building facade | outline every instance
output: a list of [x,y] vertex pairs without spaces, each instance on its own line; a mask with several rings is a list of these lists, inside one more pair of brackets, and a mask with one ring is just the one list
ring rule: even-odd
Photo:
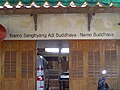
[[[119,59],[120,47],[120,43],[119,39],[120,39],[119,33],[120,33],[119,29],[120,27],[118,24],[120,20],[119,19],[119,13],[98,13],[94,15],[92,15],[92,16],[90,25],[88,22],[86,14],[44,14],[38,15],[37,20],[37,28],[34,24],[34,20],[32,16],[28,15],[4,15],[0,17],[1,22],[0,23],[6,28],[7,34],[7,35],[4,41],[0,42],[0,90],[8,90],[6,89],[15,90],[35,90],[36,74],[35,64],[36,56],[36,40],[68,40],[69,42],[70,53],[69,56],[69,70],[70,74],[69,89],[72,90],[96,90],[97,88],[97,80],[102,76],[101,71],[105,69],[106,69],[109,75],[108,80],[109,85],[111,89],[120,89],[119,85],[120,79],[119,75],[120,71],[119,72],[120,64],[119,66],[120,61]],[[90,26],[88,29],[89,24]]]

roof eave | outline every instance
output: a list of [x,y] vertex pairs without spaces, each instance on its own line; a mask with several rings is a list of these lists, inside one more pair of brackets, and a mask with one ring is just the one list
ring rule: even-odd
[[73,13],[71,14],[76,13],[81,14],[96,13],[120,13],[120,7],[112,7],[114,6],[110,7],[101,7],[97,6],[93,7],[85,6],[87,7],[59,7],[55,8],[51,6],[52,7],[46,8],[42,6],[42,7],[37,8],[33,7],[29,8],[24,7],[18,8],[9,8],[3,7],[5,8],[0,8],[0,14],[3,15],[18,14],[69,14]]

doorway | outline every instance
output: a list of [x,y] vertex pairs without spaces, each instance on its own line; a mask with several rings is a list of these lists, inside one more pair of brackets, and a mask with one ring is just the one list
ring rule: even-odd
[[[37,41],[37,44],[36,43],[36,41],[5,41],[1,43],[0,44],[0,89],[3,90],[9,90],[7,89],[18,90],[22,89],[29,90],[35,90],[35,70],[36,50],[36,44],[37,46],[37,50],[40,55],[44,55],[49,65],[51,72],[49,72],[51,81],[50,81],[49,85],[52,90],[58,90],[60,85],[58,77],[59,78],[64,78],[65,74],[69,74],[64,72],[69,72],[70,77],[66,76],[65,78],[69,78],[69,89],[67,90],[96,90],[97,86],[97,80],[102,76],[101,71],[105,68],[109,74],[108,81],[107,81],[110,88],[119,90],[120,88],[119,81],[120,83],[120,60],[119,62],[120,56],[120,40],[76,40],[64,41],[66,40],[60,41],[48,41],[44,40],[46,41]],[[53,47],[58,48],[58,46],[61,46],[65,47],[64,44],[61,45],[61,41],[63,44],[65,42],[69,48],[69,53],[59,54],[47,52],[45,52],[45,47],[46,49],[48,45],[51,49]],[[65,83],[61,85],[64,87]],[[67,82],[66,89],[68,84]]]
[[38,55],[39,55],[43,56],[46,60],[48,64],[48,74],[47,72],[49,79],[49,90],[69,90],[69,45],[67,40],[40,40],[38,41],[37,42],[37,51]]

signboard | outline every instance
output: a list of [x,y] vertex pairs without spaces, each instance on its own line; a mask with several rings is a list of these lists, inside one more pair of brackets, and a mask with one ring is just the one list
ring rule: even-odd
[[77,32],[79,33],[41,33],[43,34],[39,33],[14,33],[10,34],[12,33],[9,34],[9,38],[6,39],[111,39],[115,37],[115,33],[113,32],[101,32],[99,33],[95,32],[85,33],[81,33]]
[[6,27],[7,31],[7,35],[6,40],[45,40],[67,39],[120,39],[120,26],[118,25],[119,21],[120,23],[119,14],[115,13],[103,13],[99,14],[95,14],[92,18],[90,26],[90,31],[88,31],[88,27],[86,14],[44,14],[38,15],[37,24],[37,31],[35,31],[34,22],[33,17],[29,15],[18,15],[2,16],[0,17],[1,21],[0,23]]

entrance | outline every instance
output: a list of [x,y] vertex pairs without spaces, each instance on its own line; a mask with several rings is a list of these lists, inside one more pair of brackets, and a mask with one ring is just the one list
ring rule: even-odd
[[[61,84],[61,90],[63,89],[63,87],[70,90],[97,90],[97,85],[98,79],[102,76],[101,72],[105,69],[107,71],[108,75],[107,82],[110,88],[110,89],[119,90],[120,88],[119,81],[120,83],[120,64],[119,60],[120,56],[120,41],[118,40],[70,40],[68,41],[65,40],[61,41],[11,41],[4,41],[0,43],[0,90],[35,90],[36,85],[36,57],[37,53],[36,52],[36,47],[37,49],[39,54],[44,56],[48,63],[50,72],[48,72],[50,79],[49,87],[53,90],[58,90]],[[69,48],[69,53],[63,53],[65,54],[60,53],[63,51],[59,51],[59,53],[55,53],[45,52],[45,47],[46,49],[48,45],[50,49],[52,47],[61,49],[62,48]],[[57,78],[61,78],[64,79],[69,78],[69,79],[65,86],[65,84],[59,82],[59,80],[63,81],[62,80]],[[68,74],[69,71],[69,76],[64,74]],[[64,43],[68,43],[66,44],[64,46]]]
[[48,73],[46,74],[49,74],[44,77],[48,76],[49,78],[49,90],[69,90],[69,45],[67,40],[46,40],[42,41],[37,41],[37,51],[38,55],[43,56],[46,60],[48,64]]

